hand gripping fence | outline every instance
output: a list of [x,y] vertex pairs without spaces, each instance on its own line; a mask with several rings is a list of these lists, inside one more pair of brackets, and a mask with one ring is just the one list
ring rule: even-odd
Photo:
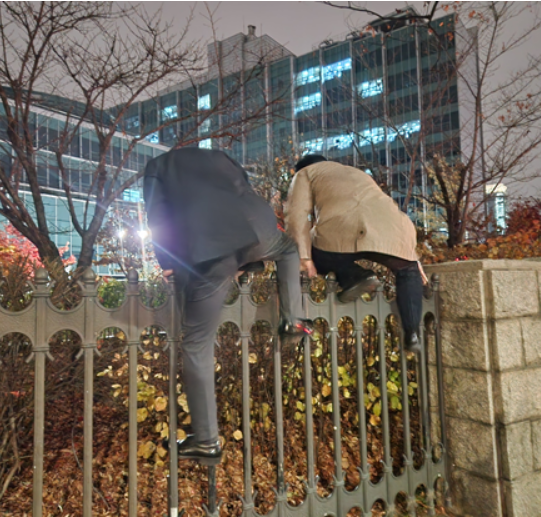
[[[344,305],[336,300],[337,285],[332,275],[327,282],[327,297],[319,303],[311,298],[309,281],[303,280],[303,304],[306,317],[315,320],[319,318],[328,323],[327,339],[330,357],[332,440],[334,460],[334,481],[330,495],[323,497],[318,494],[316,439],[314,435],[312,353],[310,338],[306,337],[301,345],[305,411],[305,445],[307,474],[304,480],[304,501],[293,507],[288,501],[284,452],[284,412],[282,387],[283,369],[281,343],[276,337],[279,315],[275,285],[271,286],[271,294],[265,303],[254,303],[250,284],[245,279],[237,285],[239,296],[222,310],[222,322],[234,323],[240,331],[242,386],[243,476],[242,517],[258,517],[254,487],[252,437],[258,431],[251,428],[249,347],[252,326],[258,321],[268,322],[272,327],[274,373],[273,414],[276,431],[276,479],[274,508],[267,514],[273,517],[345,517],[352,508],[357,508],[361,517],[370,517],[375,501],[383,502],[388,516],[397,515],[395,499],[399,493],[405,494],[409,515],[416,515],[416,490],[422,485],[425,490],[425,504],[429,516],[436,516],[436,485],[449,505],[449,461],[447,457],[439,305],[439,279],[434,275],[423,300],[423,322],[421,333],[426,353],[408,359],[414,363],[418,382],[417,396],[421,429],[421,461],[414,462],[411,427],[408,361],[405,353],[399,353],[403,438],[403,466],[400,473],[393,472],[391,437],[393,426],[389,404],[387,360],[378,360],[381,397],[382,474],[376,483],[370,479],[368,416],[365,407],[366,387],[362,373],[365,363],[363,355],[363,321],[368,317],[375,318],[379,359],[386,357],[386,321],[391,314],[397,315],[396,304],[387,300],[381,287],[370,302],[362,298]],[[138,395],[137,372],[142,330],[151,326],[160,326],[168,335],[166,349],[169,355],[169,438],[168,516],[179,517],[179,469],[190,468],[190,462],[179,463],[177,457],[177,370],[181,331],[174,293],[174,279],[167,284],[168,293],[164,304],[157,308],[146,307],[141,301],[138,274],[133,270],[129,272],[125,300],[118,309],[106,309],[99,303],[95,273],[88,268],[81,280],[82,302],[74,309],[65,312],[54,307],[50,299],[51,288],[47,272],[40,268],[35,274],[32,303],[20,312],[8,312],[0,306],[0,338],[10,333],[23,332],[32,344],[32,352],[28,359],[34,362],[33,517],[43,517],[44,469],[45,385],[46,365],[51,356],[48,343],[50,338],[60,330],[69,329],[78,333],[83,340],[79,356],[84,361],[83,474],[82,516],[91,517],[93,501],[93,443],[94,357],[98,354],[97,337],[105,328],[120,328],[126,336],[128,360],[128,516],[137,516],[137,399]],[[359,484],[352,490],[346,490],[342,453],[343,446],[339,365],[339,321],[346,317],[352,319],[357,373],[356,392],[358,403]],[[215,467],[208,467],[209,490],[205,512],[208,517],[217,517],[219,513]]]

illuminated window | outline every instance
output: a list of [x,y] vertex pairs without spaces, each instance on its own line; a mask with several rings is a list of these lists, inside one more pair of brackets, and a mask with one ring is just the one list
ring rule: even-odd
[[[369,129],[362,131],[359,135],[359,146],[375,145],[384,141],[385,139],[385,127],[377,127],[375,128]],[[398,133],[406,138],[410,137],[412,133],[419,132],[421,128],[420,120],[403,123],[402,125],[398,126],[397,130],[390,128],[387,133],[387,141],[391,142],[395,141]]]
[[157,131],[146,136],[145,139],[146,140],[151,143],[156,144],[160,143],[159,142],[159,135]]
[[311,109],[317,106],[321,105],[321,93],[317,92],[300,98],[295,101],[295,113]]
[[198,148],[208,149],[212,149],[212,139],[208,138],[199,142],[198,146],[200,147]]
[[318,81],[320,80],[320,67],[316,66],[300,72],[296,73],[296,86],[300,86]]
[[340,150],[346,149],[352,145],[354,137],[351,135],[344,134],[328,138],[327,145],[328,149],[336,148]]
[[328,65],[324,66],[322,70],[322,80],[323,82],[331,80],[338,77],[339,79],[342,75],[342,73],[352,68],[352,61],[350,57],[341,61]]
[[321,152],[323,148],[323,138],[317,138],[315,139],[306,141],[302,143],[302,147],[304,148],[303,155],[306,154],[318,152]]
[[375,145],[384,141],[385,137],[385,128],[381,127],[369,129],[362,131],[359,135],[359,147],[370,145]]
[[358,91],[360,95],[364,98],[378,95],[383,92],[383,83],[382,79],[376,79],[376,80],[364,82],[358,85]]
[[421,128],[420,121],[416,119],[416,121],[407,122],[398,127],[398,133],[393,129],[389,129],[388,134],[388,141],[392,142],[396,139],[397,133],[403,136],[408,139],[410,135],[415,132],[419,132]]
[[137,127],[139,127],[139,116],[137,115],[135,116],[129,117],[125,119],[124,124],[125,128],[127,129],[131,129]]
[[207,110],[211,108],[211,103],[210,94],[207,94],[203,96],[198,98],[198,109],[201,110]]
[[160,111],[162,111],[162,120],[169,120],[178,118],[178,110],[176,105],[172,105],[164,108]]
[[142,198],[140,190],[136,189],[125,189],[122,195],[123,199],[124,200],[130,202],[138,202],[142,201]]
[[202,134],[203,133],[204,134],[209,132],[211,128],[211,120],[209,119],[205,119],[207,120],[202,121],[200,128]]

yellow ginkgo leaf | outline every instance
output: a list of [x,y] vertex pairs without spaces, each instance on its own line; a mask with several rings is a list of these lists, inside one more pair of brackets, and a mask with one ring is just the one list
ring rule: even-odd
[[331,394],[332,390],[330,386],[328,385],[324,385],[322,388],[322,395],[325,397],[329,396]]
[[233,438],[238,441],[242,439],[243,438],[243,434],[242,431],[238,430],[236,430],[233,434]]
[[137,411],[137,422],[141,422],[145,421],[148,416],[148,412],[147,408],[139,408]]
[[154,407],[156,411],[161,412],[159,411],[164,411],[167,407],[167,402],[166,398],[162,397],[159,397],[155,399],[154,403]]

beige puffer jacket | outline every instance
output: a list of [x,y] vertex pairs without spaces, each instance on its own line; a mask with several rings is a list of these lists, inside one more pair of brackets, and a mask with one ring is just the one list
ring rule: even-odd
[[412,261],[418,260],[416,249],[416,231],[414,225],[407,215],[401,211],[392,198],[385,194],[368,174],[358,169],[335,162],[327,161],[314,164],[304,168],[294,176],[289,192],[286,208],[286,229],[296,242],[302,259],[311,259],[311,245],[325,251],[349,253],[358,252],[377,252]]

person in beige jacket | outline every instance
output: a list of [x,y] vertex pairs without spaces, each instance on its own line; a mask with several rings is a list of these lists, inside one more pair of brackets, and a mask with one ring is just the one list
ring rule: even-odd
[[392,198],[385,194],[368,174],[356,168],[329,161],[321,155],[306,155],[296,165],[296,173],[290,186],[285,212],[286,230],[296,241],[303,266],[310,277],[334,271],[338,284],[342,289],[337,298],[345,303],[353,300],[364,292],[374,291],[380,283],[374,273],[359,266],[356,261],[365,260],[379,263],[391,269],[396,277],[397,303],[404,330],[406,349],[413,351],[421,351],[419,334],[422,306],[423,282],[416,252],[416,229],[409,217],[401,211]]

